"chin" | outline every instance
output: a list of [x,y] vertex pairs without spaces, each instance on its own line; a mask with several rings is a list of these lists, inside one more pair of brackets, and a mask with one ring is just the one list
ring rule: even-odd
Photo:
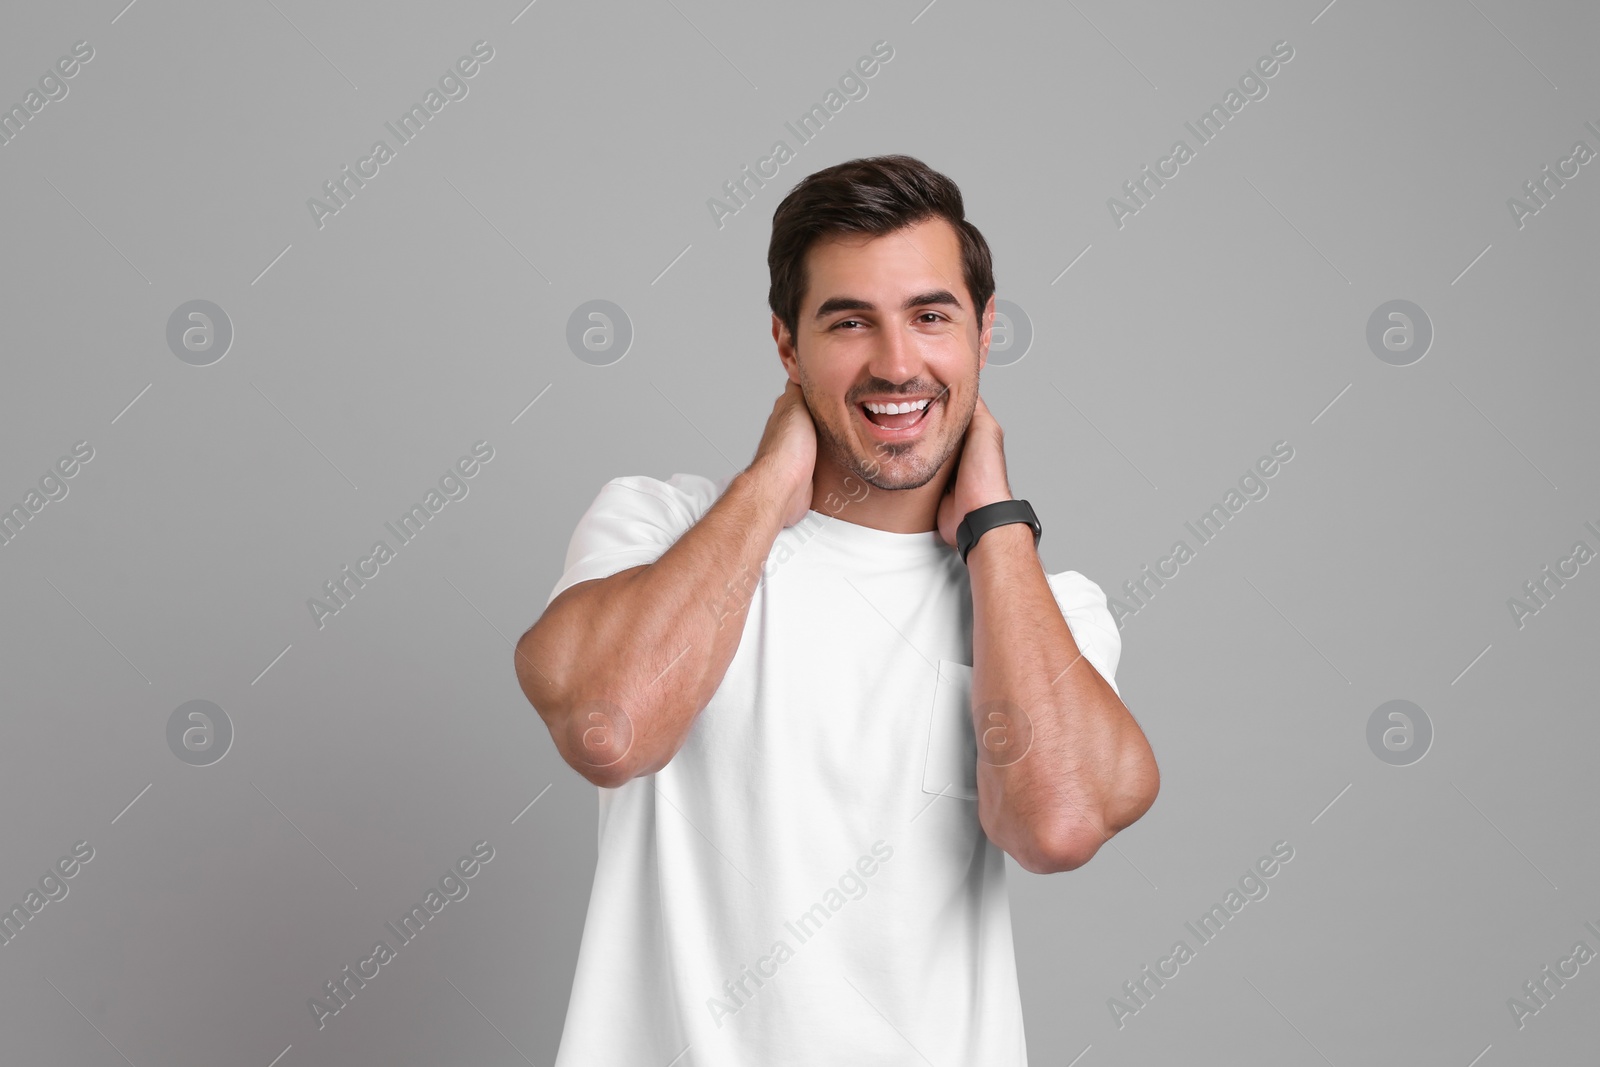
[[870,450],[866,455],[857,455],[849,466],[855,476],[875,488],[891,491],[917,489],[931,481],[943,466],[943,462],[929,463],[918,446],[927,444],[919,441],[906,451],[896,452],[885,451],[880,459]]

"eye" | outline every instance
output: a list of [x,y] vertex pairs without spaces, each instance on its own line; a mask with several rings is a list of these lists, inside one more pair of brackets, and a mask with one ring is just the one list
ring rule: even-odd
[[945,317],[938,313],[928,311],[930,312],[925,312],[917,317],[920,319],[930,316],[936,319],[942,319]]
[[832,329],[838,329],[850,323],[855,323],[859,324],[861,320],[849,319],[836,324]]

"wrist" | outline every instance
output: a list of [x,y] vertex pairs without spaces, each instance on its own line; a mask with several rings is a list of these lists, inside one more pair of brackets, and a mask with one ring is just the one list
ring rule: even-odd
[[[1041,533],[1041,526],[1029,502],[1025,500],[1007,498],[977,507],[967,512],[957,527],[956,547],[966,562],[972,551],[987,537],[992,537],[1009,526],[1024,525],[1036,547]],[[1009,533],[1004,539],[1011,539]]]
[[[1005,550],[1025,548],[1034,549],[1035,543],[1031,529],[1024,523],[1012,523],[993,528],[983,533],[968,550],[967,562],[970,567],[981,559],[998,555]],[[984,545],[990,546],[990,551],[983,552]],[[994,550],[998,544],[1000,551]]]
[[729,489],[736,487],[749,498],[759,513],[761,521],[771,527],[775,533],[784,527],[787,509],[792,490],[785,487],[781,476],[763,460],[757,460],[735,475]]

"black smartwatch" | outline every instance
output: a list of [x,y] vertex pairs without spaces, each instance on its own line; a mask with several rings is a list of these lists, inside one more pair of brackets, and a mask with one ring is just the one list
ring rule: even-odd
[[964,517],[957,529],[957,546],[964,563],[971,548],[982,534],[995,527],[1018,522],[1028,523],[1033,532],[1035,546],[1039,543],[1042,528],[1034,511],[1028,501],[1013,499],[996,502],[976,508]]

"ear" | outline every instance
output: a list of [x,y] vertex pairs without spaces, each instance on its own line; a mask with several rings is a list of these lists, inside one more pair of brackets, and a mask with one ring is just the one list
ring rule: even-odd
[[995,311],[995,294],[991,294],[989,298],[980,321],[980,357],[978,367],[980,371],[984,368],[992,339]]
[[780,360],[790,380],[796,384],[801,384],[798,368],[798,360],[792,337],[777,315],[772,314],[772,333]]

